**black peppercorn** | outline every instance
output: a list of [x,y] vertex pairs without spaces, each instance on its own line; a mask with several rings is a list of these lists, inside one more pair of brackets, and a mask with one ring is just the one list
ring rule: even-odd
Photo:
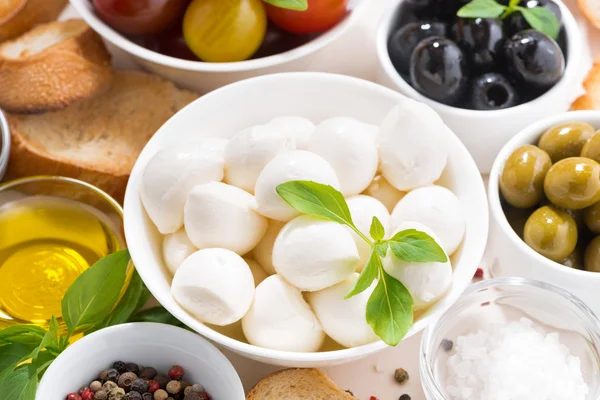
[[123,388],[127,392],[129,391],[133,382],[134,381],[138,378],[136,374],[132,372],[124,372],[119,378],[118,382],[117,382],[119,387]]
[[142,394],[142,400],[154,400],[154,397],[152,393],[146,393]]
[[99,375],[99,379],[103,384],[106,380],[108,371],[106,370],[102,371]]
[[132,372],[136,374],[136,375],[139,374],[140,370],[138,364],[129,362],[130,363],[126,363],[124,367],[126,372]]
[[126,399],[129,400],[141,400],[143,399],[141,394],[137,392],[133,391],[131,391],[127,394]]
[[408,394],[404,394],[400,396],[399,399],[400,400],[411,400],[411,398]]
[[134,391],[138,392],[141,394],[147,392],[149,386],[147,382],[140,378],[136,378],[132,383],[131,386],[131,390]]
[[188,381],[184,380],[180,380],[181,389],[182,393],[186,388],[191,386],[191,385]]
[[154,368],[150,367],[146,367],[142,369],[141,368],[139,375],[140,378],[150,380],[154,379],[154,378],[157,374],[157,370]]
[[159,385],[161,389],[167,388],[166,387],[167,383],[171,381],[170,377],[166,376],[168,375],[159,374],[155,376],[153,380],[157,382]]
[[117,370],[120,373],[126,372],[125,369],[125,363],[122,361],[116,361],[115,363],[114,361],[112,368]]
[[452,350],[453,346],[453,342],[452,340],[444,339],[441,342],[441,346],[444,351],[448,352]]
[[117,383],[120,376],[120,373],[115,369],[110,369],[107,371],[106,380],[114,382]]
[[399,368],[395,370],[394,377],[396,381],[400,384],[404,384],[409,378],[407,371],[401,368]]

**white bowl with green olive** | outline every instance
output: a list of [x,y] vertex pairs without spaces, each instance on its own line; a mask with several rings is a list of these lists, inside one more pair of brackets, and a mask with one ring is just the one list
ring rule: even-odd
[[489,179],[490,231],[485,261],[493,276],[519,276],[549,282],[563,287],[587,302],[596,313],[600,315],[600,296],[597,291],[600,286],[600,111],[579,111],[566,113],[542,120],[528,127],[519,133],[503,147],[493,165]]

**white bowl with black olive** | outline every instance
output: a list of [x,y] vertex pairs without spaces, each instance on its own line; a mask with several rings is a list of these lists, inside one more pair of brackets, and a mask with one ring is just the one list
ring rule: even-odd
[[[521,0],[518,9],[501,4],[478,10],[462,8],[463,15],[469,15],[473,18],[458,18],[455,13],[469,1],[463,0],[446,1],[440,6],[442,0],[394,0],[389,12],[385,13],[377,35],[377,50],[379,62],[378,82],[433,107],[467,147],[482,173],[489,173],[494,159],[500,149],[515,133],[539,119],[566,111],[577,94],[584,72],[580,63],[582,56],[582,41],[577,22],[567,7],[559,0]],[[499,13],[511,13],[505,18],[474,18],[476,16],[491,16]],[[556,18],[554,22],[539,22],[540,17],[549,19]],[[529,21],[533,21],[537,29],[532,29]]]

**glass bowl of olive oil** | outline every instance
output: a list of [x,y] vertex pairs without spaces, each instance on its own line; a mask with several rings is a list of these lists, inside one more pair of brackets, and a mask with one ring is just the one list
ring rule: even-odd
[[53,315],[61,317],[61,299],[72,282],[84,271],[101,258],[125,247],[123,231],[123,214],[121,206],[107,194],[92,185],[70,178],[47,176],[40,176],[11,181],[0,185],[0,328],[10,325],[24,323],[45,326]]

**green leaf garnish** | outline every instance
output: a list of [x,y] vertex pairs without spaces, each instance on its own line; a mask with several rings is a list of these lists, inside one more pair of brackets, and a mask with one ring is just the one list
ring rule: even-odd
[[392,238],[388,240],[389,245],[392,251],[397,258],[408,262],[446,262],[448,259],[444,251],[439,244],[437,244],[433,238],[424,232],[419,231],[415,229],[409,229],[397,233]]
[[377,335],[387,344],[391,346],[395,346],[399,344],[402,339],[411,328],[413,321],[413,306],[414,302],[410,293],[403,284],[388,274],[381,268],[379,282],[368,301],[366,313],[366,319],[369,324]]
[[8,371],[0,378],[0,392],[5,399],[18,400],[31,400],[35,398],[35,395],[38,384],[38,379],[37,371],[33,368],[25,367],[14,370]]
[[35,325],[14,325],[0,330],[0,343],[4,342],[7,343],[16,343],[37,345],[40,343],[46,332],[43,328]]
[[392,347],[399,343],[411,327],[413,319],[413,300],[411,294],[402,283],[384,271],[382,259],[390,248],[399,259],[412,262],[444,262],[448,259],[442,248],[428,234],[412,229],[399,232],[390,239],[384,240],[385,232],[383,225],[377,218],[373,217],[369,233],[373,240],[365,236],[354,224],[347,204],[342,194],[333,187],[310,181],[291,181],[276,186],[277,193],[293,208],[303,213],[327,219],[348,226],[371,246],[371,253],[353,289],[344,297],[347,299],[365,291],[379,278],[378,282],[367,303],[367,321],[379,337]]
[[523,16],[532,28],[546,34],[555,40],[557,39],[560,31],[560,23],[554,14],[546,8],[538,6],[534,8],[529,8],[519,7],[519,11],[523,14]]
[[182,323],[169,313],[165,308],[161,306],[155,307],[140,311],[131,316],[129,320],[131,322],[150,322],[167,324],[185,328],[190,329]]
[[130,260],[129,251],[121,250],[102,259],[82,273],[67,290],[62,300],[62,314],[70,335],[77,330],[86,330],[105,319],[111,312],[120,295],[123,286],[125,282],[127,268]]
[[507,7],[500,4],[493,0],[474,0],[459,9],[456,15],[463,18],[496,18],[502,15],[506,11]]
[[16,343],[11,343],[0,346],[0,377],[5,375],[7,372],[11,371],[37,347],[30,344],[28,345]]
[[345,299],[348,299],[360,293],[369,288],[375,279],[377,279],[380,270],[382,266],[381,260],[379,256],[375,250],[372,251],[368,260],[359,276],[359,277],[352,291],[345,296]]
[[283,8],[298,11],[306,11],[308,8],[308,0],[264,0],[265,2],[280,8]]
[[383,226],[379,219],[375,216],[373,216],[372,221],[370,228],[370,233],[371,237],[375,240],[379,240],[383,239],[385,235],[385,231]]
[[53,315],[49,325],[49,327],[40,343],[36,349],[31,353],[29,357],[33,359],[37,358],[39,354],[43,349],[47,348],[51,348],[58,352],[61,351],[60,346],[58,332],[58,322],[55,316]]

